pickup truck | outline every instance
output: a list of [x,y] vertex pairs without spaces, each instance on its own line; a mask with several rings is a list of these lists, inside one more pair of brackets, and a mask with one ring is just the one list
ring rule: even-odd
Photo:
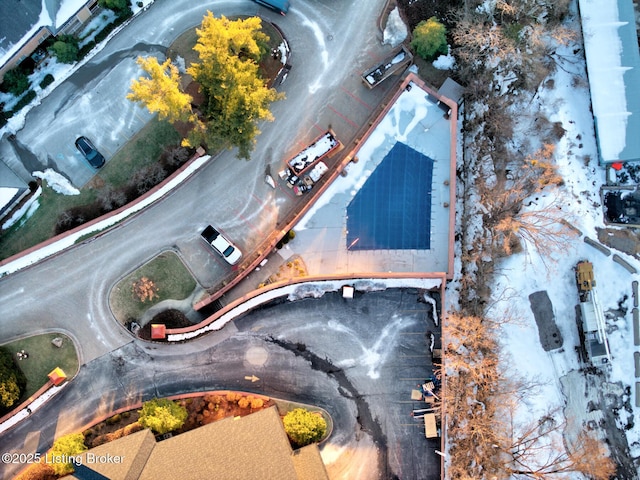
[[235,265],[239,261],[242,256],[241,251],[211,225],[208,225],[201,233],[202,238],[220,255],[225,259],[225,261],[231,265]]

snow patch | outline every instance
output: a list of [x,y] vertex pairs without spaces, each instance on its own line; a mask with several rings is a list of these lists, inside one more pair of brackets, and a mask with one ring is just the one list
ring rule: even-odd
[[395,47],[401,44],[408,36],[408,30],[399,13],[398,7],[395,7],[389,15],[383,34],[383,44],[386,44]]
[[441,70],[450,70],[454,68],[455,64],[455,58],[449,53],[446,55],[440,55],[436,60],[431,63],[435,68]]
[[44,172],[36,171],[32,173],[33,176],[45,180],[49,186],[51,188],[58,193],[65,195],[79,195],[80,191],[73,186],[67,178],[50,168],[47,168]]
[[41,188],[38,188],[37,192],[18,210],[8,219],[1,225],[0,224],[0,229],[7,229],[9,228],[22,219],[21,225],[29,218],[33,215],[39,206],[39,202],[38,199],[41,194],[42,190]]

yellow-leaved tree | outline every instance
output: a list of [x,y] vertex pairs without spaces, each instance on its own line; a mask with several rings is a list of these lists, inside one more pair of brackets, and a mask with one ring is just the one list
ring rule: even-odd
[[268,38],[261,30],[261,20],[257,17],[235,20],[230,20],[223,16],[215,18],[211,12],[207,12],[200,29],[196,29],[198,40],[195,48],[201,61],[190,66],[187,71],[199,84],[206,100],[202,108],[206,122],[191,131],[189,138],[191,144],[203,142],[210,146],[231,147],[238,147],[238,156],[248,159],[258,133],[257,122],[263,120],[273,120],[269,107],[270,103],[284,97],[273,89],[267,87],[265,80],[261,78],[258,65],[261,56],[265,54]]
[[130,86],[131,92],[127,95],[127,99],[141,103],[152,113],[157,113],[161,119],[166,119],[173,123],[177,121],[189,121],[194,117],[191,106],[192,97],[182,91],[180,84],[180,77],[177,67],[168,59],[161,65],[155,57],[138,57],[137,62],[150,77],[141,77],[137,80],[133,80]]

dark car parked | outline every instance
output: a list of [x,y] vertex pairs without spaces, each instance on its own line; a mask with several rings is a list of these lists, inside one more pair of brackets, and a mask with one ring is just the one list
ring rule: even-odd
[[76,147],[81,153],[92,167],[97,169],[103,166],[105,162],[105,160],[103,156],[87,138],[82,136],[77,138],[75,142]]
[[288,0],[253,0],[257,3],[265,6],[274,10],[282,15],[286,15],[290,7],[290,4]]

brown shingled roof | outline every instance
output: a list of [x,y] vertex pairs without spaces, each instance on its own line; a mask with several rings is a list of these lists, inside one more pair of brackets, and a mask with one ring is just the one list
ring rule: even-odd
[[[81,455],[82,464],[103,475],[114,480],[134,480],[138,479],[150,456],[156,445],[155,437],[150,429],[145,429],[111,442],[103,444],[88,451]],[[109,456],[123,462],[121,463],[102,461],[89,462],[87,459],[88,454],[92,455],[94,459],[101,456]],[[78,478],[73,475],[69,478]]]
[[274,406],[243,417],[227,418],[195,429],[156,443],[153,435],[148,429],[100,446],[85,453],[105,454],[123,456],[124,464],[110,464],[88,465],[96,471],[112,479],[138,478],[142,480],[182,479],[205,479],[244,480],[255,477],[264,480],[329,480],[316,443],[293,452],[290,445],[277,409]]
[[293,452],[293,463],[297,473],[298,480],[314,480],[328,478],[328,474],[316,444],[310,444]]

